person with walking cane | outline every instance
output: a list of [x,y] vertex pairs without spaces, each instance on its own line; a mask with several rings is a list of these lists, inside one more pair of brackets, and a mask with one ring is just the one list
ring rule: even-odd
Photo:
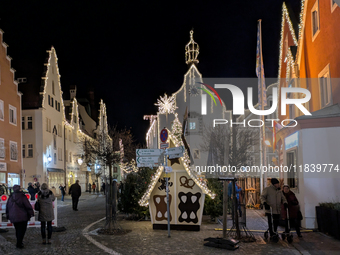
[[[276,235],[280,217],[281,211],[281,205],[283,204],[284,208],[286,209],[288,208],[288,204],[286,199],[282,192],[280,191],[280,187],[279,182],[276,178],[272,178],[271,181],[271,185],[268,187],[264,188],[262,193],[260,197],[261,201],[265,208],[265,212],[268,219],[269,233],[272,238],[275,234]],[[273,225],[272,222],[272,218],[273,220]]]

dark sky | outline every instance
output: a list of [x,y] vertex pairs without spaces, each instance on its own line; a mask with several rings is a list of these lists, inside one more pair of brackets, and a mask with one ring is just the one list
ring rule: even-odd
[[[0,28],[5,31],[4,40],[9,46],[8,53],[13,59],[12,67],[17,70],[17,77],[41,76],[46,51],[53,45],[57,51],[62,89],[66,95],[70,85],[75,84],[80,94],[85,94],[88,88],[94,87],[97,99],[102,98],[107,105],[109,124],[132,129],[135,136],[140,142],[145,142],[145,136],[149,123],[143,120],[143,114],[156,114],[157,108],[154,104],[159,96],[165,93],[171,94],[179,89],[183,81],[183,76],[187,70],[185,62],[185,46],[189,40],[189,31],[194,27],[194,38],[200,47],[200,51],[198,68],[204,77],[255,77],[257,20],[262,18],[263,50],[264,65],[266,77],[277,77],[281,20],[281,12],[282,0],[232,0],[217,2],[184,1],[180,3],[168,1],[26,1],[0,1]],[[300,0],[291,0],[295,7],[300,6]]]

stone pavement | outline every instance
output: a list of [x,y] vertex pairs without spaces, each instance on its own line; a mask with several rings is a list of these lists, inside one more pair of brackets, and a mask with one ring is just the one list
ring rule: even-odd
[[25,249],[18,249],[15,247],[16,241],[14,229],[9,229],[9,232],[0,234],[0,254],[52,254],[103,254],[102,250],[98,248],[86,239],[82,234],[82,230],[88,225],[104,217],[105,217],[105,201],[104,196],[90,195],[87,193],[83,193],[80,199],[78,207],[79,211],[73,211],[72,208],[70,195],[65,197],[65,202],[61,202],[58,197],[58,226],[64,226],[67,230],[63,232],[52,232],[52,245],[42,245],[42,240],[40,232],[40,228],[28,228],[24,240]]
[[[277,255],[284,254],[340,254],[340,242],[332,238],[319,233],[314,232],[304,233],[302,240],[294,236],[294,242],[291,244],[281,240],[276,244],[267,242],[263,239],[263,232],[253,232],[257,241],[252,243],[240,243],[240,248],[235,251],[228,251],[216,248],[207,247],[203,246],[205,237],[221,237],[223,231],[216,231],[217,228],[221,228],[221,225],[209,222],[209,217],[205,217],[199,232],[179,231],[171,231],[171,238],[167,238],[167,231],[157,230],[153,230],[150,221],[144,221],[136,222],[124,220],[119,222],[122,228],[133,230],[129,233],[122,236],[110,236],[94,235],[92,236],[95,240],[117,252],[123,254],[224,254],[228,253],[239,254],[273,254]],[[267,230],[267,224],[262,211],[249,210],[247,213],[248,225],[249,229],[260,230]],[[104,222],[100,222],[92,226],[89,231],[93,231],[103,226]]]
[[[139,221],[141,222],[122,220],[118,222],[123,228],[133,230],[129,233],[121,236],[112,236],[96,235],[96,229],[103,227],[104,221],[92,224],[104,217],[105,211],[104,196],[90,195],[88,193],[82,195],[79,204],[79,212],[74,212],[71,207],[71,201],[69,196],[66,197],[65,202],[59,202],[58,209],[58,226],[64,226],[67,230],[63,232],[53,233],[52,240],[52,245],[41,245],[40,228],[29,228],[24,239],[25,248],[21,250],[15,248],[15,233],[13,228],[9,232],[0,234],[0,254],[97,254],[118,254],[224,254],[228,253],[239,254],[273,254],[277,255],[284,254],[340,254],[340,241],[316,232],[304,233],[302,240],[294,236],[294,241],[291,245],[281,240],[277,244],[271,243],[267,243],[263,238],[263,232],[253,232],[257,241],[252,243],[240,243],[240,248],[235,251],[229,251],[203,246],[204,238],[222,236],[222,231],[214,230],[222,227],[221,225],[209,222],[209,217],[205,216],[201,227],[201,231],[197,232],[185,231],[171,231],[171,238],[167,238],[167,231],[157,230],[153,230],[150,221]],[[261,231],[266,230],[267,226],[263,211],[247,210],[247,225],[249,229]],[[82,235],[83,231],[87,227],[92,243]],[[95,246],[92,242],[98,242]],[[99,246],[105,250],[98,248]]]

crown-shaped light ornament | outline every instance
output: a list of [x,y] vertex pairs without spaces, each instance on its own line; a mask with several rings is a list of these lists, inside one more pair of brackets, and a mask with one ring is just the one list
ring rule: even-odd
[[190,33],[190,40],[188,44],[185,47],[186,64],[191,65],[192,63],[196,64],[200,63],[199,62],[197,58],[199,53],[199,48],[198,44],[194,41],[193,36],[193,30],[191,30]]

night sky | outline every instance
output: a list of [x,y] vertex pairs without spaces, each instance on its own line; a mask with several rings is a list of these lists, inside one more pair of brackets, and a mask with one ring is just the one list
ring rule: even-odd
[[[70,85],[77,85],[79,95],[85,95],[89,88],[94,88],[96,99],[103,99],[107,105],[108,120],[110,125],[131,128],[137,140],[144,143],[149,122],[142,119],[144,114],[156,114],[157,108],[154,104],[161,95],[173,93],[181,87],[184,75],[188,68],[185,62],[185,46],[189,40],[189,31],[194,28],[194,40],[200,45],[200,51],[198,68],[204,77],[255,77],[257,20],[262,18],[262,32],[264,67],[266,77],[277,77],[281,20],[282,0],[229,0],[218,3],[212,2],[203,4],[197,1],[189,1],[178,4],[172,1],[38,1],[0,1],[0,27],[4,32],[4,41],[9,45],[8,54],[13,58],[12,66],[16,71],[16,77],[41,78],[47,50],[54,46],[58,56],[62,90],[67,98]],[[291,0],[293,9],[299,9],[300,0]],[[227,102],[227,108],[232,106]]]

